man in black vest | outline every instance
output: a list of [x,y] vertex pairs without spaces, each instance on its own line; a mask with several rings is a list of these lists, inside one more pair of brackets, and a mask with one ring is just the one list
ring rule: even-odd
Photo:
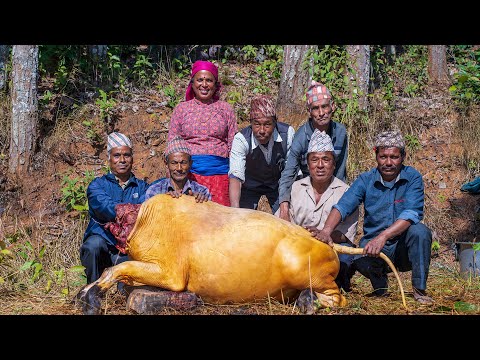
[[261,196],[265,195],[269,202],[273,214],[279,208],[278,191],[278,183],[285,164],[295,131],[290,125],[277,121],[274,101],[270,96],[260,95],[252,98],[250,109],[250,125],[236,134],[233,141],[229,163],[229,196],[232,207],[257,209]]

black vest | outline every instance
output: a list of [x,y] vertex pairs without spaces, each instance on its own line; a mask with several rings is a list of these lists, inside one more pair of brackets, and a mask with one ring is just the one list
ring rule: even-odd
[[248,152],[246,159],[245,181],[242,186],[249,189],[261,191],[271,189],[273,190],[278,189],[278,184],[280,177],[285,165],[287,150],[287,142],[289,125],[281,122],[277,122],[276,128],[282,138],[282,143],[274,141],[272,150],[271,163],[267,164],[265,157],[259,145],[252,152],[251,136],[252,138],[252,130],[251,125],[240,131],[248,143]]

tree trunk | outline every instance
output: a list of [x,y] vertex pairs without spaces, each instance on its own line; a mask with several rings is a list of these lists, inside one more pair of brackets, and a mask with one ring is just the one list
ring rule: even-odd
[[397,52],[396,45],[385,45],[385,53],[387,58],[388,64],[392,65],[397,54]]
[[[304,95],[310,83],[312,74],[309,71],[313,64],[312,60],[306,58],[307,51],[310,49],[315,50],[318,46],[306,45],[286,45],[284,49],[283,66],[277,101],[277,113],[281,121],[287,122],[293,126],[301,118],[305,118],[306,112],[306,103],[304,99]],[[305,63],[309,64],[305,68]]]
[[349,74],[350,79],[354,79],[356,85],[351,89],[352,93],[356,93],[358,98],[359,108],[362,110],[366,110],[368,106],[368,95],[370,72],[370,45],[349,45],[345,47],[351,60],[351,64],[356,73],[352,74]]
[[108,50],[108,45],[90,45],[88,48],[91,56],[93,67],[93,80],[94,86],[100,86],[102,83],[101,71],[99,71],[100,64],[106,63],[106,59]]
[[106,58],[107,53],[108,49],[108,45],[89,45],[89,50],[93,60],[96,62],[100,61],[104,61]]
[[7,79],[6,66],[7,68],[9,50],[9,46],[7,45],[0,45],[0,90],[4,89],[6,84]]
[[446,45],[428,45],[428,70],[429,84],[435,87],[443,88],[447,88],[450,84],[450,79],[448,73],[446,55]]
[[31,164],[32,157],[35,151],[37,136],[38,109],[37,94],[38,52],[38,46],[34,45],[14,45],[12,49],[12,87],[11,94],[12,108],[11,131],[9,162],[9,172],[20,176],[28,172]]

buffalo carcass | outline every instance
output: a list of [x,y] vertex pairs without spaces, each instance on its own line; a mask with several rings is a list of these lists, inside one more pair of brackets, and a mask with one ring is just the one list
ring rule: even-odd
[[[76,298],[86,314],[98,314],[101,310],[101,299],[108,289],[119,281],[132,285],[148,285],[176,292],[189,291],[194,293],[205,302],[216,304],[245,303],[272,298],[285,302],[297,299],[302,291],[314,296],[301,298],[317,299],[320,305],[330,307],[346,305],[346,300],[334,281],[339,271],[339,263],[337,252],[362,253],[362,249],[343,247],[336,244],[334,248],[313,238],[307,230],[262,211],[228,207],[212,202],[196,203],[193,196],[174,198],[167,194],[159,194],[147,200],[140,208],[135,224],[127,239],[127,249],[130,260],[106,269],[98,280],[82,288]],[[301,305],[304,312],[313,307]]]

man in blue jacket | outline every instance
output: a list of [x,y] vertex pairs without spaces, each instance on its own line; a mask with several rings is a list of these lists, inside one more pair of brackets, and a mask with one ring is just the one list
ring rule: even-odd
[[85,269],[88,284],[99,278],[104,269],[127,260],[128,256],[119,251],[116,246],[117,242],[115,238],[109,231],[104,229],[105,223],[115,221],[116,214],[115,209],[116,204],[124,203],[141,204],[145,199],[145,194],[148,187],[147,182],[136,178],[132,172],[133,158],[133,150],[129,138],[120,132],[114,132],[107,136],[107,149],[110,172],[93,180],[87,188],[90,220],[84,235],[83,242],[80,249],[80,260]]
[[295,181],[308,176],[309,172],[307,162],[307,155],[309,143],[314,130],[325,131],[330,137],[334,145],[335,161],[335,169],[333,175],[344,182],[346,182],[346,167],[348,148],[348,142],[346,128],[343,124],[331,120],[336,108],[334,100],[330,92],[326,86],[313,80],[306,93],[307,106],[309,113],[309,118],[307,122],[298,128],[293,139],[286,162],[285,168],[282,172],[279,182],[279,188],[280,218],[290,221],[289,210],[289,205],[292,186]]

